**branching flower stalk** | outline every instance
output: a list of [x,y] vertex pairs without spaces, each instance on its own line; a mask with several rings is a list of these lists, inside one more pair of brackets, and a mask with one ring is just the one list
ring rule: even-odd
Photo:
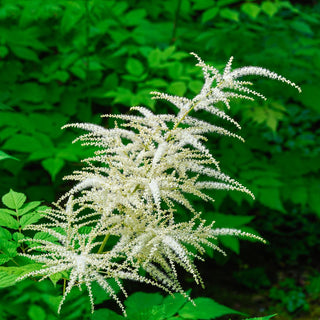
[[[42,264],[42,268],[23,275],[20,279],[38,276],[44,279],[61,272],[68,272],[68,278],[58,312],[73,287],[86,286],[93,312],[94,302],[91,283],[96,282],[117,302],[125,314],[125,309],[116,294],[116,289],[107,281],[114,278],[122,294],[127,295],[121,281],[127,279],[152,284],[170,293],[179,292],[187,297],[179,281],[176,266],[182,267],[192,275],[196,283],[204,285],[194,262],[196,258],[202,260],[207,246],[225,255],[223,250],[216,245],[218,237],[228,235],[253,239],[264,242],[261,237],[235,229],[218,228],[202,219],[201,215],[189,200],[187,195],[191,194],[205,201],[214,200],[205,192],[212,189],[233,190],[243,192],[254,198],[250,190],[221,171],[218,162],[206,146],[206,134],[215,133],[243,140],[240,136],[224,128],[199,119],[190,115],[202,110],[229,122],[239,129],[239,124],[216,106],[219,101],[229,107],[230,99],[236,98],[253,100],[253,95],[265,99],[263,95],[249,88],[251,82],[239,80],[242,76],[251,75],[263,76],[284,82],[300,90],[296,84],[266,69],[258,67],[245,67],[231,70],[232,57],[222,73],[205,63],[193,52],[204,74],[204,84],[199,94],[192,99],[157,92],[153,92],[153,98],[167,100],[178,108],[178,114],[156,114],[143,107],[130,108],[137,115],[103,115],[115,119],[115,127],[110,129],[87,123],[68,124],[64,128],[73,127],[89,131],[76,139],[84,144],[98,148],[93,156],[84,160],[85,167],[64,178],[77,182],[68,193],[62,196],[52,209],[45,213],[46,223],[28,226],[30,230],[41,232],[46,236],[22,240],[29,244],[29,250],[22,255]],[[183,206],[188,213],[184,221],[178,221],[176,216],[177,204]],[[115,245],[107,244],[110,237],[117,240]],[[142,267],[146,273],[143,277],[139,272]]]

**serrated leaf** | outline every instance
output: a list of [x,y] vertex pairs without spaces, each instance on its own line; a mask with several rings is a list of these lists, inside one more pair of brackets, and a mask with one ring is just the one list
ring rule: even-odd
[[7,209],[0,209],[0,216],[1,214],[1,213],[8,214],[15,216],[17,216],[17,212],[13,210]]
[[2,198],[2,201],[4,205],[11,209],[17,210],[22,207],[22,206],[26,200],[26,196],[22,193],[16,192],[11,189],[10,189],[9,193],[5,194]]
[[1,250],[5,255],[11,258],[15,257],[17,254],[17,249],[19,246],[20,245],[13,241],[6,241],[0,240],[0,244]]
[[22,229],[28,225],[32,224],[38,221],[43,217],[40,213],[36,212],[31,212],[33,213],[28,213],[22,216],[20,220],[20,222]]
[[16,282],[17,278],[29,272],[30,272],[41,269],[42,265],[37,263],[32,263],[34,264],[30,264],[20,267],[0,267],[0,288],[8,287],[14,285]]
[[0,226],[6,227],[12,229],[18,229],[20,225],[19,225],[18,221],[11,216],[11,215],[3,213],[1,213],[0,218]]
[[7,229],[0,227],[0,239],[6,240],[10,240],[12,238],[11,234]]
[[232,314],[236,314],[243,315],[243,313],[234,310],[230,308],[224,306],[220,304],[209,298],[198,298],[194,300],[195,306],[190,302],[189,302],[178,312],[181,317],[188,319],[214,319],[225,315]]
[[35,212],[28,213],[23,216],[20,220],[20,224],[23,230],[26,226],[33,224],[37,222],[42,218],[43,218],[43,215],[38,212],[34,211]]
[[33,201],[35,202],[30,202],[26,204],[23,205],[18,211],[18,215],[21,216],[30,211],[38,207],[41,203],[40,201]]
[[4,254],[0,254],[0,265],[1,265],[11,260],[12,259],[8,256]]
[[45,232],[41,232],[43,231],[39,232],[38,232],[35,234],[33,239],[39,240],[37,239],[53,242],[53,243],[58,241],[57,238]]
[[24,235],[19,232],[15,232],[14,234],[13,232],[12,238],[13,236],[13,241],[14,239],[17,243],[20,239],[21,240],[25,238]]

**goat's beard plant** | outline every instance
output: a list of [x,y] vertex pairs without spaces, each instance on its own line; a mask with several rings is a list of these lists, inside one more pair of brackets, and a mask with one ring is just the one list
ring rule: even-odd
[[[108,279],[114,278],[122,292],[127,295],[121,280],[129,279],[154,285],[169,293],[178,292],[187,296],[179,282],[176,266],[180,266],[192,275],[196,283],[204,284],[193,260],[202,259],[206,246],[225,254],[214,242],[220,236],[227,235],[251,238],[265,242],[261,237],[235,229],[215,228],[213,223],[206,223],[185,195],[192,194],[205,201],[213,199],[204,192],[209,189],[237,190],[254,197],[249,190],[238,182],[221,172],[218,163],[204,143],[206,139],[204,135],[212,132],[237,138],[243,141],[241,137],[223,128],[191,116],[201,109],[229,122],[240,130],[240,125],[215,105],[220,101],[229,107],[230,98],[236,98],[253,100],[252,96],[266,97],[247,87],[253,83],[237,80],[245,75],[259,75],[282,81],[300,90],[294,83],[266,69],[258,67],[245,67],[231,70],[232,57],[228,62],[222,74],[216,69],[206,64],[194,53],[204,74],[204,84],[200,93],[192,99],[153,92],[154,99],[166,99],[178,108],[178,115],[164,114],[156,115],[146,108],[136,107],[130,109],[140,115],[105,115],[116,119],[120,124],[111,129],[92,124],[70,124],[64,127],[75,127],[89,131],[78,138],[85,145],[95,146],[98,150],[93,157],[84,160],[86,167],[65,178],[78,182],[71,190],[60,198],[53,208],[44,214],[48,222],[29,226],[30,230],[46,232],[53,240],[35,240],[28,253],[21,254],[44,265],[41,269],[27,273],[22,278],[39,276],[44,279],[58,273],[67,272],[68,278],[59,307],[58,313],[66,297],[75,285],[80,288],[84,284],[87,289],[93,312],[94,302],[91,283],[96,282],[117,302],[125,314],[125,309]],[[176,222],[176,203],[185,207],[191,220]],[[110,245],[110,236],[115,244]],[[145,271],[142,276],[141,269]]]

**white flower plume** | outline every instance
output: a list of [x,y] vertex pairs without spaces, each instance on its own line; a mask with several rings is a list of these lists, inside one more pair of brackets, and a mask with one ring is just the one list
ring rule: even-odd
[[[94,299],[91,288],[92,282],[96,282],[114,298],[124,313],[124,307],[107,279],[114,278],[121,291],[127,295],[120,280],[136,280],[154,285],[168,292],[179,292],[186,296],[179,281],[176,266],[180,266],[192,275],[196,283],[204,284],[194,262],[197,258],[202,260],[207,246],[225,255],[216,244],[217,237],[225,235],[249,238],[264,242],[261,237],[235,229],[218,228],[202,219],[190,199],[190,194],[204,201],[214,200],[208,194],[207,190],[236,190],[254,197],[250,190],[221,171],[219,164],[206,144],[208,133],[228,136],[244,141],[239,135],[219,126],[197,118],[196,111],[203,110],[231,123],[239,130],[241,125],[216,106],[219,101],[229,107],[232,98],[253,100],[254,96],[265,99],[263,95],[249,88],[253,83],[238,79],[247,75],[263,76],[284,82],[300,90],[298,86],[285,78],[263,68],[250,66],[232,70],[232,57],[222,73],[205,63],[193,52],[204,74],[204,84],[199,94],[192,99],[153,92],[153,98],[167,100],[178,108],[178,114],[156,114],[143,107],[133,107],[129,115],[104,115],[115,120],[114,129],[87,123],[77,123],[64,126],[89,131],[75,139],[85,145],[95,146],[97,152],[91,157],[83,160],[85,167],[64,178],[77,182],[45,216],[46,223],[28,226],[30,230],[46,234],[50,238],[43,238],[23,239],[29,246],[29,251],[23,255],[43,264],[42,268],[22,276],[20,280],[32,276],[39,276],[43,279],[61,272],[68,272],[67,282],[59,309],[74,286],[84,285],[87,289],[92,309],[94,308]],[[181,204],[186,210],[185,220],[178,219],[176,213]],[[138,273],[142,267],[147,272],[145,277]]]

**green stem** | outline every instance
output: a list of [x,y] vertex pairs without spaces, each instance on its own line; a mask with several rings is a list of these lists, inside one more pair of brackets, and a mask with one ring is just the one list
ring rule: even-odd
[[89,83],[89,65],[90,61],[89,56],[89,33],[90,21],[89,16],[90,18],[89,3],[88,5],[89,0],[87,0],[85,1],[86,21],[86,26],[85,30],[86,34],[86,46],[85,50],[86,62],[86,77],[85,82],[86,80],[87,101],[88,110],[91,110],[91,98],[89,92],[90,88]]
[[110,234],[107,234],[104,239],[99,248],[97,253],[100,254],[102,253],[107,242],[109,238]]
[[172,35],[171,40],[172,45],[176,40],[176,35],[177,27],[179,16],[180,11],[181,7],[182,0],[178,0],[177,7],[175,15],[175,19],[174,19]]
[[63,278],[63,296],[65,294],[66,288],[66,283],[67,279],[65,278]]

